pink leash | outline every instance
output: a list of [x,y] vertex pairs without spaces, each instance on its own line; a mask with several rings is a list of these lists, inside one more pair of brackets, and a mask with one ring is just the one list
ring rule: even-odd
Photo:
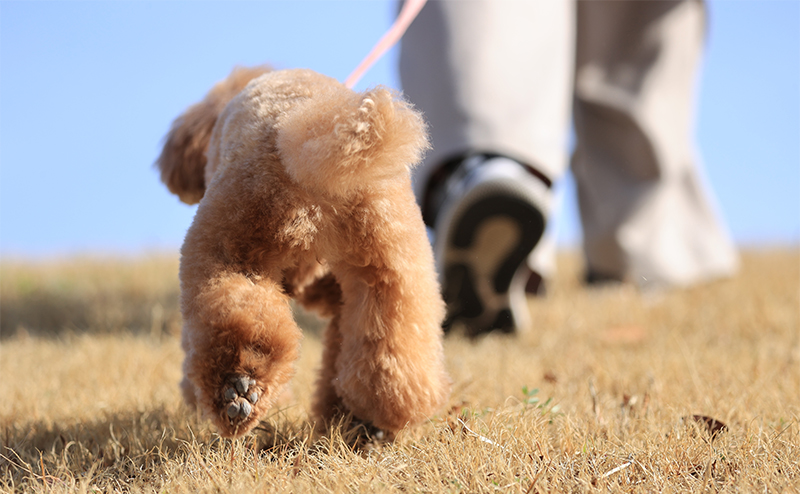
[[348,88],[352,89],[373,64],[378,60],[393,46],[398,42],[424,5],[427,0],[406,0],[397,18],[394,23],[352,73],[348,77],[344,83]]

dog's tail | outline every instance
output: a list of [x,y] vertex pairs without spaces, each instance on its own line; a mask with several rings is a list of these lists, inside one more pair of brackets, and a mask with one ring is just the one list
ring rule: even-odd
[[178,195],[181,201],[188,204],[198,203],[205,193],[205,182],[204,175],[206,163],[206,153],[212,132],[218,116],[228,102],[246,86],[253,79],[271,70],[267,67],[256,67],[252,68],[236,67],[226,79],[216,84],[209,92],[202,101],[190,107],[172,123],[171,128],[165,138],[162,151],[155,164],[160,171],[162,181],[172,193]]
[[335,85],[319,94],[315,94],[288,112],[278,125],[277,146],[279,154],[289,175],[297,182],[315,191],[344,198],[357,190],[405,174],[421,160],[423,153],[428,147],[426,127],[421,115],[397,94],[383,87],[360,93]]

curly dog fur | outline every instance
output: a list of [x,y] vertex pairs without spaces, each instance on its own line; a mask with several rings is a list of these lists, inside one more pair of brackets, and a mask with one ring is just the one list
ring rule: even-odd
[[429,243],[411,187],[410,171],[428,145],[421,115],[385,87],[358,94],[332,79],[308,70],[271,71],[259,68],[236,70],[173,123],[157,163],[163,181],[183,202],[200,204],[181,251],[180,275],[184,324],[182,342],[185,353],[183,391],[185,399],[212,420],[224,436],[237,437],[250,431],[271,407],[292,376],[302,334],[291,315],[290,297],[330,318],[324,337],[322,364],[311,411],[321,425],[347,413],[391,434],[434,413],[447,399],[450,383],[443,364],[441,325],[444,313]]

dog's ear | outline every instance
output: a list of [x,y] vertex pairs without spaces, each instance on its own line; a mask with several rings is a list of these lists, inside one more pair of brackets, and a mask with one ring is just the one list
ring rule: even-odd
[[206,162],[206,153],[214,126],[220,113],[230,100],[237,94],[253,79],[271,70],[267,66],[250,68],[236,67],[228,77],[214,86],[202,101],[188,108],[182,115],[175,119],[164,141],[163,149],[156,163],[161,175],[161,180],[171,192],[179,196],[181,201],[188,204],[195,204],[203,197],[205,190],[204,174]]

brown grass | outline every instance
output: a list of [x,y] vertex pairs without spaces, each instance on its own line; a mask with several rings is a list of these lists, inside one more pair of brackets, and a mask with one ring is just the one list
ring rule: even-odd
[[545,299],[531,301],[537,331],[514,338],[494,336],[475,341],[449,336],[445,346],[454,386],[449,408],[417,429],[404,431],[394,444],[369,443],[353,449],[353,431],[345,427],[326,438],[314,438],[306,421],[310,392],[321,349],[317,329],[308,330],[293,387],[296,403],[272,414],[255,433],[240,441],[221,440],[208,425],[182,407],[177,386],[182,355],[177,340],[177,262],[173,257],[154,257],[126,261],[80,259],[50,263],[4,262],[0,268],[0,330],[0,489],[7,491],[62,492],[215,492],[219,491],[364,492],[403,491],[421,492],[678,491],[799,491],[800,482],[800,256],[797,249],[746,252],[738,278],[680,291],[642,294],[627,286],[588,290],[579,284],[580,264],[576,255],[561,255],[559,276]]

